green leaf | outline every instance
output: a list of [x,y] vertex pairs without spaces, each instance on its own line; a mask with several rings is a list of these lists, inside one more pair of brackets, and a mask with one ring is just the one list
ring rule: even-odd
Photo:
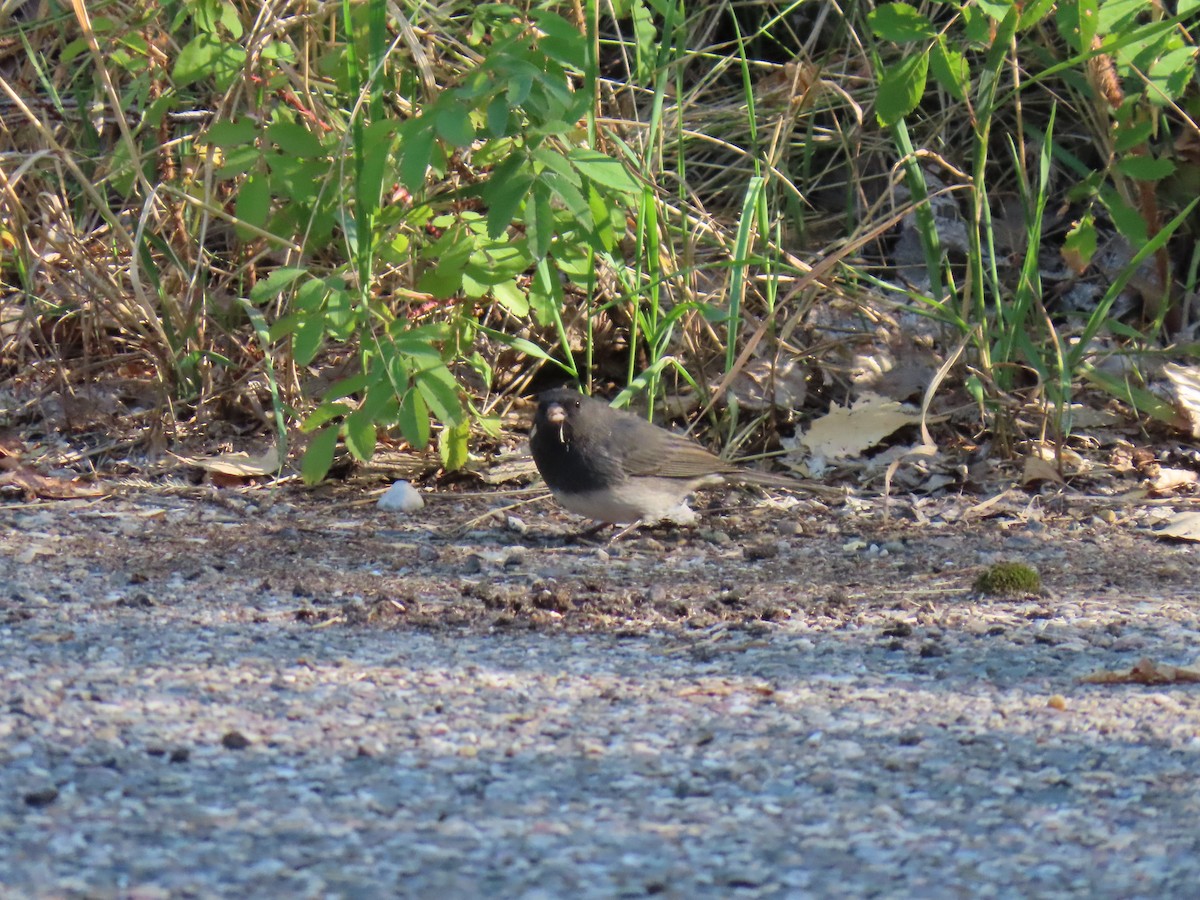
[[1006,59],[1019,22],[1019,7],[1013,4],[1009,9],[1008,13],[998,20],[990,41],[990,46],[985,55],[983,64],[986,69],[997,71]]
[[325,300],[331,289],[325,280],[313,278],[306,281],[297,289],[293,299],[293,305],[296,309],[307,312],[315,312],[322,311]]
[[282,267],[275,270],[265,279],[255,284],[250,293],[250,300],[257,305],[275,297],[301,277],[308,274],[306,269],[297,267]]
[[357,199],[372,209],[377,209],[381,198],[383,181],[387,175],[395,128],[395,123],[389,119],[376,122],[372,122],[363,129],[362,142],[362,158],[363,162],[356,188]]
[[[1098,386],[1114,397],[1132,406],[1141,413],[1172,425],[1178,425],[1178,412],[1173,405],[1145,389],[1133,383],[1129,376],[1122,377],[1084,363],[1079,368],[1080,375],[1088,381]],[[1144,340],[1144,335],[1137,336]]]
[[243,33],[243,28],[239,18],[237,8],[228,0],[219,0],[217,5],[219,9],[219,16],[217,21],[224,27],[235,40],[240,39]]
[[321,182],[330,175],[330,163],[324,160],[305,160],[299,157],[277,153],[266,156],[271,173],[272,192],[277,196],[286,197],[291,204],[311,202],[315,198]]
[[533,184],[532,202],[527,203],[525,216],[527,237],[533,258],[538,259],[545,257],[549,251],[554,237],[554,218],[548,191],[542,182]]
[[307,159],[325,156],[326,152],[319,138],[301,124],[293,122],[277,121],[267,128],[266,137],[286,154]]
[[530,307],[526,295],[514,281],[506,281],[492,287],[492,295],[508,312],[517,317],[523,319],[528,315]]
[[432,153],[435,135],[426,117],[421,117],[409,123],[414,127],[407,128],[401,138],[399,171],[401,180],[405,187],[415,193],[423,188]]
[[932,39],[938,33],[927,17],[908,3],[896,2],[877,7],[868,16],[868,22],[874,34],[883,39],[899,44]]
[[301,465],[301,472],[304,483],[311,485],[320,482],[331,468],[338,437],[339,430],[337,426],[331,425],[326,427],[314,436],[304,454]]
[[310,433],[334,419],[340,418],[350,414],[353,409],[347,404],[327,399],[304,419],[300,426],[301,433]]
[[316,313],[306,315],[295,333],[293,341],[293,357],[296,364],[300,366],[307,366],[315,357],[323,344],[325,333],[325,323],[324,316]]
[[449,144],[456,147],[465,147],[469,145],[475,140],[476,132],[470,120],[468,109],[463,105],[453,102],[444,102],[434,114],[434,125],[438,135]]
[[894,124],[914,110],[922,98],[926,84],[929,54],[921,53],[908,56],[899,63],[889,67],[885,70],[877,91],[876,106],[876,115],[881,125],[889,126]]
[[543,326],[555,322],[558,313],[562,308],[564,300],[562,283],[557,270],[548,258],[541,258],[537,263],[535,274],[530,286],[529,300],[537,322]]
[[596,184],[622,192],[631,194],[640,191],[639,186],[622,163],[597,151],[584,148],[575,148],[568,152],[567,157],[579,172]]
[[506,97],[510,108],[517,108],[523,105],[528,99],[531,93],[535,75],[526,71],[511,72],[506,93]]
[[487,131],[494,138],[501,138],[509,133],[511,114],[506,98],[502,95],[497,95],[488,105],[486,113]]
[[976,375],[970,375],[966,380],[965,385],[970,395],[976,403],[982,406],[986,398],[986,392],[982,380]]
[[1097,249],[1098,243],[1096,230],[1093,215],[1089,212],[1082,217],[1072,228],[1068,233],[1063,244],[1062,255],[1069,266],[1077,273],[1082,273],[1087,269]]
[[224,158],[215,173],[216,177],[223,180],[238,179],[260,168],[259,164],[264,158],[263,152],[252,143],[244,146],[232,146],[225,150]]
[[559,200],[580,227],[590,231],[594,226],[589,206],[581,191],[569,180],[555,173],[543,173],[540,180],[551,196]]
[[1026,30],[1040,23],[1049,13],[1055,5],[1056,0],[1032,0],[1032,2],[1026,2],[1021,8],[1021,13],[1018,24],[1019,30]]
[[1170,101],[1179,99],[1192,79],[1196,65],[1196,46],[1182,46],[1163,52],[1149,67],[1147,73],[1148,85],[1156,90],[1147,90],[1147,97],[1161,107]]
[[433,294],[440,299],[448,299],[458,292],[461,287],[464,269],[474,247],[474,241],[469,232],[461,228],[447,230],[442,239],[426,250],[426,254],[436,260],[434,267],[423,272],[418,281],[418,289]]
[[1129,177],[1142,181],[1152,182],[1160,180],[1169,176],[1174,173],[1176,167],[1172,160],[1140,155],[1132,155],[1120,159],[1116,165],[1117,170]]
[[1148,120],[1129,125],[1118,123],[1115,134],[1114,145],[1114,151],[1120,155],[1147,142],[1153,134],[1155,122]]
[[[248,177],[239,188],[235,208],[235,215],[239,221],[260,228],[264,227],[270,215],[271,209],[271,198],[270,187],[266,175],[255,174]],[[238,227],[237,231],[240,238],[247,240],[255,235],[251,230]]]
[[415,373],[414,378],[416,385],[427,405],[437,419],[444,424],[451,425],[461,422],[464,415],[457,384],[444,363]]
[[967,4],[962,9],[962,14],[964,25],[964,33],[969,44],[974,48],[978,49],[990,46],[991,40],[992,21],[979,7]]
[[1099,34],[1108,35],[1117,32],[1127,32],[1134,24],[1136,19],[1147,7],[1145,0],[1106,0],[1099,6],[1097,24]]
[[1146,244],[1149,239],[1147,225],[1140,212],[1126,203],[1112,186],[1108,186],[1100,190],[1099,197],[1121,235],[1136,248]]
[[546,35],[538,41],[538,48],[547,56],[567,66],[582,72],[587,68],[588,46],[584,33],[577,27],[556,14],[545,10],[534,10],[530,15]]
[[405,440],[417,450],[422,450],[427,447],[430,437],[430,421],[428,408],[419,390],[411,387],[405,394],[400,405],[399,416],[399,424]]
[[439,435],[438,448],[443,467],[448,471],[455,471],[462,468],[469,460],[469,422],[464,421],[456,425],[444,427]]
[[203,134],[200,140],[227,150],[253,145],[259,133],[258,125],[249,119],[241,119],[236,121],[214,122]]
[[377,441],[377,428],[373,416],[369,415],[365,409],[360,408],[348,417],[343,427],[345,444],[352,455],[360,461],[365,462],[370,460],[374,453]]
[[939,40],[931,47],[930,66],[935,79],[953,98],[960,101],[966,98],[970,82],[970,76],[968,64],[964,56],[959,52],[946,47],[943,41]]
[[568,180],[573,185],[577,188],[582,188],[583,183],[578,170],[574,167],[568,159],[556,150],[543,146],[539,146],[532,151],[532,157],[535,162]]
[[235,78],[242,73],[246,60],[246,51],[237,45],[223,41],[211,34],[200,33],[184,46],[178,55],[172,75],[176,87],[183,87],[211,77],[219,88],[224,89],[230,86]]
[[484,201],[488,204],[487,223],[487,235],[493,239],[499,238],[513,222],[534,181],[532,174],[521,170],[528,163],[522,154],[515,153],[494,169],[482,192]]
[[594,234],[602,249],[606,252],[611,252],[616,248],[618,241],[617,221],[620,217],[614,214],[616,210],[609,206],[607,201],[594,186],[589,185],[588,194],[588,203],[592,221],[595,223]]
[[298,313],[290,313],[275,320],[271,325],[268,331],[268,343],[272,345],[295,333],[298,328],[302,323],[302,316]]
[[1010,12],[1014,4],[1014,0],[977,0],[978,5],[989,17],[998,22],[1003,20]]
[[539,346],[531,341],[523,338],[511,336],[501,332],[485,328],[481,329],[498,341],[510,347],[514,350],[526,356],[545,361],[552,361],[552,356]]

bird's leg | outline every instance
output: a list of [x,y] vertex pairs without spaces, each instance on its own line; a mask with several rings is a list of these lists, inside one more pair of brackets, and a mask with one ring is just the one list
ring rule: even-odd
[[569,543],[572,543],[593,538],[601,531],[609,526],[609,523],[599,522],[577,532],[567,535],[565,540]]
[[613,534],[605,544],[609,546],[623,539],[643,526],[647,524],[645,520],[640,519],[622,528]]

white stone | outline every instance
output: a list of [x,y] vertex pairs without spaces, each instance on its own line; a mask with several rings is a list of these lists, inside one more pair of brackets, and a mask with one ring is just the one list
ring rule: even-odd
[[398,480],[379,498],[378,505],[380,510],[407,513],[415,512],[423,508],[425,504],[422,497],[412,484],[404,480]]

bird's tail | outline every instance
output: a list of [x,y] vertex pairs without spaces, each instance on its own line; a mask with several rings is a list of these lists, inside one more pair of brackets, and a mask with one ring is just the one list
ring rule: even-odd
[[741,484],[749,484],[795,491],[805,490],[807,486],[803,481],[797,478],[779,474],[740,467],[724,476],[728,481]]

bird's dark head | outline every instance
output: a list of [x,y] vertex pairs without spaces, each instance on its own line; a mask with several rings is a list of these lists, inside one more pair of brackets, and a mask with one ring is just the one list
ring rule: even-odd
[[571,426],[572,418],[580,409],[585,399],[583,395],[565,388],[560,388],[541,394],[535,419],[535,430],[542,433],[543,437],[556,438],[561,444],[570,444],[572,430]]

